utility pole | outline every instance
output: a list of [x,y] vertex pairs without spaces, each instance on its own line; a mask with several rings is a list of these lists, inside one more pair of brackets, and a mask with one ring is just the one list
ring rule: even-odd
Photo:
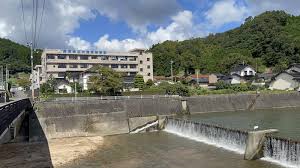
[[171,77],[173,83],[173,63],[174,63],[172,59],[170,63],[171,65]]
[[7,99],[9,90],[8,85],[9,75],[8,64],[6,64],[6,73],[5,86],[5,102],[7,102]]
[[32,96],[31,94],[32,100],[34,103],[34,79],[33,64],[33,43],[28,44],[30,45],[31,54],[30,58],[31,62],[31,92]]

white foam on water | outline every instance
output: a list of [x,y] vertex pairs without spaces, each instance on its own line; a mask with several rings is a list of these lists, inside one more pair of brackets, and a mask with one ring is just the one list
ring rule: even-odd
[[246,136],[241,133],[237,132],[227,131],[229,130],[223,130],[219,128],[211,127],[204,125],[195,124],[195,123],[182,120],[178,121],[170,119],[169,118],[168,122],[165,127],[164,131],[183,137],[200,142],[210,145],[211,145],[231,151],[235,152],[239,154],[244,154],[245,148],[245,146]]

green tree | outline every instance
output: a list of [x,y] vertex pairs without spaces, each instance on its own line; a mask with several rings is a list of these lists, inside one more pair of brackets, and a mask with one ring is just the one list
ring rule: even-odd
[[154,83],[150,78],[148,81],[147,79],[146,85],[148,88],[154,85]]
[[143,90],[145,83],[144,85],[144,80],[142,75],[138,74],[137,74],[134,79],[134,84],[135,88],[140,88],[138,89]]
[[122,89],[122,82],[120,73],[119,73],[115,71],[110,68],[101,66],[95,66],[97,67],[93,67],[94,75],[90,76],[89,79],[89,84],[88,86],[89,90],[100,94],[110,95],[114,95]]

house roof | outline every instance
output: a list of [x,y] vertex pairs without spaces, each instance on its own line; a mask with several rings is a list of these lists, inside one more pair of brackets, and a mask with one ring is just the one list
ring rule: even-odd
[[217,76],[219,78],[224,77],[226,75],[219,73],[211,73]]
[[289,75],[293,77],[293,81],[294,80],[300,81],[300,73],[290,73],[286,71],[282,71],[284,72],[279,73],[273,77],[273,80],[277,78],[275,77],[277,77],[281,74],[285,74]]
[[[198,74],[198,78],[209,78],[209,75],[207,74]],[[190,75],[191,78],[196,79],[197,79],[197,75],[195,73],[194,75]]]
[[247,67],[249,67],[253,69],[252,66],[245,64],[237,64],[239,65],[235,65],[232,69],[231,72],[235,72],[240,71]]

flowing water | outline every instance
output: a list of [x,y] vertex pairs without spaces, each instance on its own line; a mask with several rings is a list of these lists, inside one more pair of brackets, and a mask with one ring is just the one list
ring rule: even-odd
[[242,154],[244,153],[247,134],[246,131],[253,130],[253,126],[258,126],[259,129],[267,129],[274,128],[279,130],[279,132],[272,136],[268,136],[264,146],[264,153],[265,157],[262,159],[288,167],[300,167],[300,125],[298,124],[300,120],[300,109],[291,108],[289,109],[263,110],[217,113],[197,114],[189,116],[180,116],[182,117],[168,119],[167,122],[165,131],[194,140],[219,147]]
[[[300,127],[300,110],[295,108],[287,109],[265,110],[215,113],[198,114],[173,118],[168,118],[165,127],[165,131],[150,132],[146,133],[114,136],[105,137],[103,146],[93,152],[88,156],[77,160],[66,167],[104,167],[117,168],[121,167],[130,168],[164,168],[166,167],[179,168],[183,167],[188,168],[200,167],[211,168],[222,168],[226,167],[241,168],[268,168],[291,167],[300,167]],[[243,155],[246,145],[247,131],[253,130],[254,125],[261,129],[278,129],[279,133],[271,136],[267,136],[264,147],[264,158],[254,161],[247,161],[243,159]]]

